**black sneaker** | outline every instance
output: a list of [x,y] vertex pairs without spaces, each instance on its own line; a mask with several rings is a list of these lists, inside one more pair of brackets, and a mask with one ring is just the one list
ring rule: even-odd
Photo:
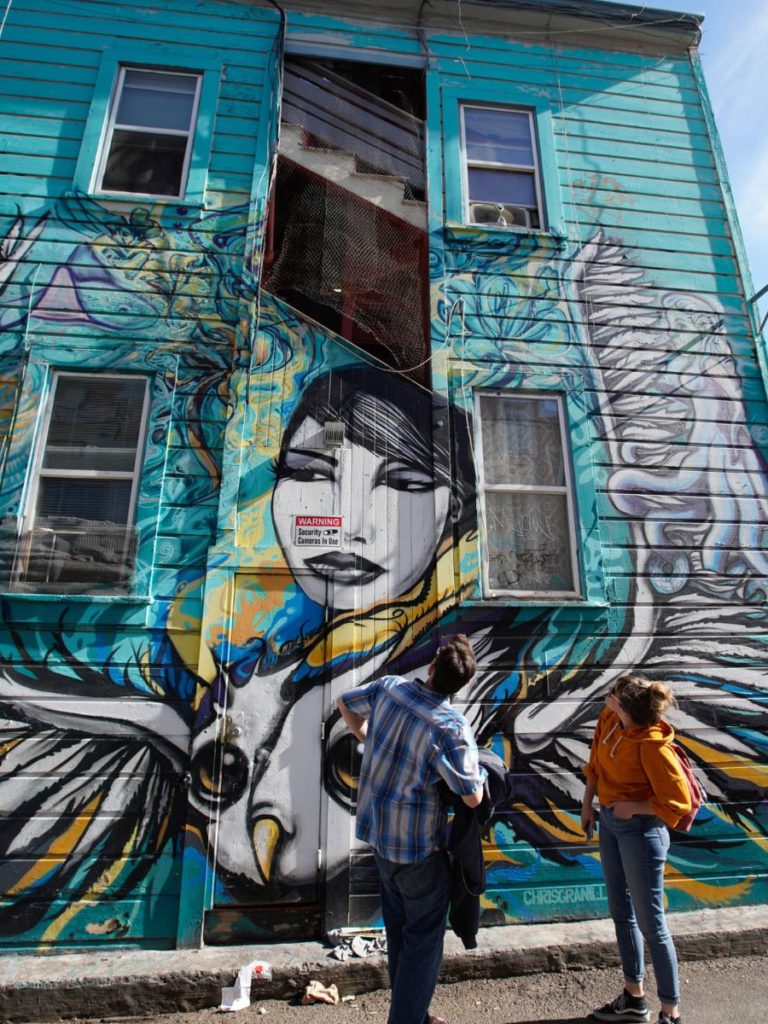
[[589,1016],[594,1019],[606,1021],[645,1022],[649,1021],[650,1013],[644,996],[637,997],[632,996],[626,989],[612,1001],[599,1008],[593,1010]]
[[658,1017],[658,1024],[681,1024],[681,1019],[679,1016],[673,1017],[661,1010]]

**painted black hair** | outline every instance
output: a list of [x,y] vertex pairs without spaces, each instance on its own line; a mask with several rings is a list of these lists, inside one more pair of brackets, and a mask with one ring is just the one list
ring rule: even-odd
[[450,414],[445,399],[418,386],[411,381],[391,372],[371,366],[355,366],[332,370],[317,377],[307,386],[291,416],[283,435],[277,470],[279,477],[285,454],[301,424],[310,417],[322,425],[327,421],[344,423],[347,441],[367,448],[382,458],[397,455],[433,476],[436,486],[450,487],[457,505],[451,520],[465,519],[468,513],[474,520],[474,470],[465,417],[458,413]]
[[[311,417],[322,425],[328,421],[344,423],[346,437],[351,443],[363,446],[382,457],[398,453],[421,468],[432,472],[433,459],[431,435],[432,402],[429,393],[396,375],[371,367],[349,367],[331,371],[318,377],[306,388],[285,430],[281,447],[281,455],[291,444],[292,438],[306,418]],[[439,459],[445,473],[447,459]]]

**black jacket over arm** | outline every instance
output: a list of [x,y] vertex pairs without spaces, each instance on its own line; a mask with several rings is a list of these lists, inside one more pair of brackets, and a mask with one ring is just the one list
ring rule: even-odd
[[479,807],[470,808],[442,782],[439,786],[445,805],[454,809],[446,847],[451,857],[452,876],[449,921],[451,927],[467,949],[476,948],[480,914],[480,896],[484,893],[486,880],[482,849],[482,838],[487,834],[495,812],[511,805],[514,795],[513,776],[501,758],[489,750],[481,749],[479,753],[480,764],[485,768],[488,774],[484,787],[484,795]]

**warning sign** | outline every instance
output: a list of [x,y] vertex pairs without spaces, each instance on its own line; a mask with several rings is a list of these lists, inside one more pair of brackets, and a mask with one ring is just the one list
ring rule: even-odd
[[339,547],[341,543],[342,516],[325,516],[295,515],[294,520],[294,543],[298,546],[308,546]]

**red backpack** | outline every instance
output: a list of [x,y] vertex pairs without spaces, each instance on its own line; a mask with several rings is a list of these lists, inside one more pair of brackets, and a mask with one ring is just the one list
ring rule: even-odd
[[687,784],[691,800],[691,809],[681,819],[675,827],[677,831],[689,832],[699,810],[707,801],[707,792],[694,773],[691,763],[684,749],[676,743],[672,742],[669,746],[676,756]]

